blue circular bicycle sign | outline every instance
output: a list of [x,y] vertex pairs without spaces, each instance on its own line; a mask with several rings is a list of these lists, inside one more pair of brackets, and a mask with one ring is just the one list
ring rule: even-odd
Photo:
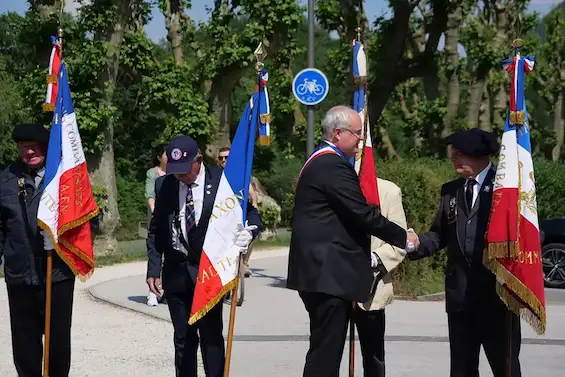
[[320,70],[313,68],[308,68],[299,72],[294,78],[292,87],[294,95],[300,103],[307,105],[316,105],[323,101],[329,92],[329,84],[326,76]]

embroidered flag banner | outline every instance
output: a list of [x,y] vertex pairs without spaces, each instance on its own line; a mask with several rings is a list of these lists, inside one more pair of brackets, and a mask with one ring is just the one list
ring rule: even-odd
[[61,41],[56,37],[52,35],[51,40],[53,46],[52,51],[50,56],[48,73],[47,80],[47,89],[46,98],[45,102],[42,107],[44,112],[51,112],[55,111],[55,103],[57,98],[58,92],[58,84],[57,75],[60,69],[61,61]]
[[368,113],[367,106],[367,60],[363,44],[355,40],[353,42],[353,72],[355,88],[354,95],[354,104],[353,108],[359,113],[362,123],[363,136],[359,146],[359,150],[355,158],[355,169],[359,177],[360,185],[363,193],[366,199],[369,204],[380,205],[377,182],[377,177],[373,152]]
[[48,147],[44,180],[44,190],[41,197],[38,212],[38,226],[47,232],[52,239],[56,252],[72,271],[84,281],[92,274],[94,267],[94,256],[91,230],[89,220],[98,214],[99,210],[94,200],[81,140],[72,101],[67,72],[64,63],[60,66],[58,77],[58,93],[55,103],[55,109]]
[[497,276],[497,291],[500,297],[510,309],[529,323],[539,335],[546,332],[546,315],[540,237],[537,209],[535,183],[527,114],[524,95],[524,75],[530,72],[534,65],[534,56],[520,56],[519,46],[516,46],[516,56],[503,62],[503,66],[512,76],[510,95],[510,104],[503,135],[493,194],[493,201],[486,238],[487,247],[484,254],[484,265]]
[[[221,177],[214,203],[214,210],[211,216],[203,246],[189,321],[191,325],[200,319],[220,301],[225,293],[233,289],[238,277],[238,267],[241,248],[235,245],[235,235],[238,229],[246,224],[247,207],[255,142],[258,128],[261,123],[261,116],[269,113],[268,104],[264,88],[268,76],[266,71],[262,70],[257,76],[258,84],[241,118],[231,147],[230,156]],[[269,135],[259,133],[260,137]]]
[[257,92],[261,91],[261,95],[258,97],[260,102],[261,102],[259,107],[260,113],[259,136],[259,145],[270,145],[270,125],[271,117],[270,112],[269,99],[267,87],[268,77],[268,73],[263,69],[260,77],[261,84],[261,89],[257,83],[255,90]]

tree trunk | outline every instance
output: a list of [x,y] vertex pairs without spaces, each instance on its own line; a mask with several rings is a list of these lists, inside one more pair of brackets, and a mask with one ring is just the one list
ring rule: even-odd
[[370,118],[373,122],[377,121],[385,107],[388,100],[398,82],[397,72],[399,68],[397,64],[401,61],[405,51],[405,40],[410,31],[409,18],[415,6],[406,1],[392,2],[394,10],[394,19],[390,29],[386,34],[381,46],[380,56],[381,60],[378,65],[380,69],[376,73],[379,77],[376,85],[370,88],[369,95],[369,108]]
[[498,129],[503,130],[505,123],[505,114],[507,113],[508,105],[508,93],[506,89],[504,84],[499,86],[499,87],[494,98],[493,111],[493,126]]
[[166,0],[162,11],[165,19],[165,23],[167,31],[167,39],[169,43],[177,65],[180,66],[184,64],[184,58],[181,43],[181,38],[182,20],[184,13],[184,8],[183,10],[184,2],[181,0]]
[[490,96],[488,88],[488,85],[485,85],[484,89],[480,108],[479,123],[479,127],[483,130],[491,132],[492,130],[490,118]]
[[469,90],[469,95],[467,112],[466,123],[469,128],[474,128],[478,126],[479,115],[481,106],[481,101],[486,84],[485,75],[483,75],[478,72],[476,76],[472,78],[472,81]]
[[[114,157],[114,118],[110,116],[103,120],[103,143],[100,153],[90,157],[88,163],[91,170],[91,178],[94,185],[102,187],[106,190],[106,208],[100,222],[100,228],[101,234],[95,238],[94,244],[97,255],[111,254],[118,251],[116,235],[116,231],[120,221],[117,199],[116,177]],[[101,37],[108,43],[107,58],[107,69],[100,73],[99,84],[106,94],[102,104],[108,107],[112,105],[119,67],[121,46],[123,41],[126,25],[131,16],[130,0],[113,0],[118,7],[120,13],[118,19]]]
[[[497,2],[494,6],[494,21],[496,29],[496,33],[493,41],[496,47],[497,51],[506,51],[510,46],[507,45],[508,39],[509,18],[514,15],[516,4],[511,2],[504,4]],[[493,114],[493,124],[495,128],[503,129],[505,123],[504,118],[508,104],[508,96],[505,83],[508,81],[508,75],[504,75],[504,79],[502,84],[498,88],[494,90],[495,95],[494,99]],[[495,69],[501,70],[501,66],[495,66]]]
[[445,35],[445,45],[444,49],[447,55],[448,70],[447,71],[448,80],[447,89],[447,110],[444,119],[444,127],[441,134],[442,138],[448,136],[452,131],[453,124],[457,116],[460,103],[460,85],[458,73],[459,69],[458,47],[459,39],[459,27],[463,18],[462,6],[458,6],[455,10],[448,15],[447,28]]
[[214,139],[207,145],[206,153],[209,158],[216,158],[219,149],[223,147],[230,146],[233,120],[232,107],[232,95],[235,86],[240,79],[243,73],[242,69],[236,68],[222,73],[218,73],[212,81],[212,85],[209,99],[210,109],[215,115],[217,122],[217,128],[214,134]]
[[396,151],[392,142],[392,141],[389,136],[386,127],[379,125],[379,132],[381,136],[382,143],[381,147],[385,152],[387,156],[388,159],[395,159],[399,160],[401,159],[397,152]]
[[31,10],[36,11],[39,15],[41,20],[44,21],[49,18],[54,14],[60,13],[62,4],[62,0],[29,0]]
[[563,99],[565,91],[561,91],[557,96],[554,103],[553,124],[555,135],[556,140],[555,145],[552,150],[552,160],[555,162],[559,161],[561,154],[561,150],[563,146],[564,140],[564,128],[563,109],[564,103]]
[[[47,23],[51,18],[52,16],[60,14],[62,4],[62,0],[30,0],[30,10],[38,13],[43,29],[46,30],[51,30],[52,35],[58,35],[58,26],[55,20],[51,22]],[[38,46],[36,46],[37,62],[40,67],[45,68],[49,67],[49,62],[52,46],[49,42],[49,38],[47,35],[45,42]]]

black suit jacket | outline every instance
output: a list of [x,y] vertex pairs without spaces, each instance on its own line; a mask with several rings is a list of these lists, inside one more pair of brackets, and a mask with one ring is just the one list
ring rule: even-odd
[[341,156],[333,154],[327,154],[315,158],[304,170],[297,185],[293,213],[291,242],[289,258],[287,287],[299,291],[324,293],[352,301],[363,302],[368,300],[373,276],[370,255],[370,235],[377,236],[386,242],[404,249],[406,245],[406,233],[403,228],[387,220],[376,206],[368,205],[361,191],[357,174],[349,162]]
[[430,256],[447,247],[447,264],[445,272],[445,282],[446,308],[447,312],[455,312],[473,307],[477,305],[485,306],[499,304],[495,286],[496,280],[495,275],[483,266],[483,257],[484,241],[489,219],[494,185],[495,169],[490,169],[480,189],[479,195],[471,211],[467,210],[464,191],[465,179],[458,179],[442,185],[440,205],[430,231],[420,235],[420,246],[418,250],[407,255],[411,260],[415,260]]
[[[163,286],[165,290],[167,285],[175,284],[175,277],[185,276],[186,270],[186,264],[198,265],[210,217],[214,206],[214,202],[222,173],[223,169],[202,165],[205,170],[205,188],[203,207],[197,230],[196,241],[191,242],[193,252],[189,254],[189,258],[172,247],[172,231],[174,224],[174,219],[179,210],[179,198],[178,194],[179,182],[173,175],[161,176],[160,188],[157,192],[154,214],[151,219],[148,231],[147,245],[148,253],[148,264],[147,277],[159,277],[161,273],[161,267],[163,267]],[[252,232],[254,237],[258,235],[261,225],[261,220],[257,210],[248,203],[247,212],[247,218],[249,225],[257,225],[258,229]],[[164,266],[161,261],[164,254]]]
[[[29,175],[23,162],[18,160],[3,171],[0,175],[0,261],[4,255],[4,263],[5,279],[7,284],[44,285],[46,280],[47,254],[44,248],[44,242],[38,226],[38,221],[37,217],[39,204],[43,190],[43,181],[36,190],[33,177]],[[54,283],[74,278],[74,274],[57,253],[53,253],[53,262],[52,277]],[[18,183],[23,179],[23,190]]]

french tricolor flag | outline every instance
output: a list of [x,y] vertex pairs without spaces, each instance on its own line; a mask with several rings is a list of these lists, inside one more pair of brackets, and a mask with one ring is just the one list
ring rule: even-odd
[[353,42],[353,73],[355,85],[354,98],[354,110],[358,112],[362,122],[363,137],[359,145],[359,151],[354,158],[355,170],[359,176],[360,186],[368,204],[380,205],[377,183],[377,178],[375,166],[369,120],[367,106],[367,62],[363,44],[355,40]]
[[72,102],[66,67],[63,62],[60,67],[58,74],[58,90],[49,141],[42,194],[38,211],[38,225],[51,236],[56,251],[61,258],[81,280],[87,279],[93,271],[94,265],[94,255],[91,230],[89,220],[98,214],[99,210],[94,200],[81,140]]
[[[200,259],[198,277],[195,288],[189,321],[191,325],[200,319],[221,300],[225,293],[233,289],[237,281],[241,248],[235,244],[235,236],[239,229],[245,227],[254,150],[258,127],[263,124],[261,120],[269,116],[268,103],[265,88],[268,75],[264,69],[258,76],[258,84],[241,117],[232,145],[229,158],[227,162],[218,187],[214,203],[215,210],[210,219]],[[268,135],[260,134],[260,137]]]
[[539,335],[546,332],[546,314],[540,238],[536,196],[536,189],[529,128],[524,91],[524,75],[533,69],[534,57],[528,56],[522,57],[518,52],[514,58],[503,62],[504,69],[512,75],[509,109],[502,139],[493,193],[490,217],[487,232],[485,237],[487,246],[483,255],[483,264],[497,276],[497,293],[510,310],[530,324]]

